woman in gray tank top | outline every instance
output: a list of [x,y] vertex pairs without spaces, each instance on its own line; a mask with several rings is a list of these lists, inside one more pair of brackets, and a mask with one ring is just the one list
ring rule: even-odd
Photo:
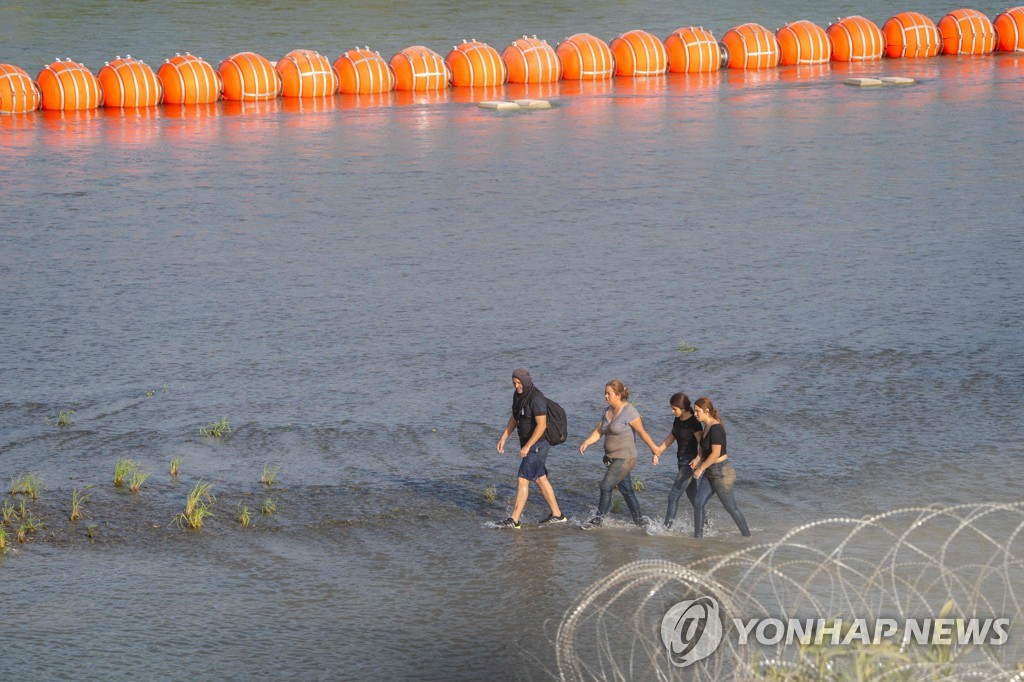
[[597,427],[580,446],[579,450],[582,457],[588,447],[604,437],[604,461],[606,468],[605,474],[599,486],[600,494],[597,516],[588,523],[599,526],[611,507],[613,489],[617,487],[622,494],[631,513],[634,523],[643,526],[644,518],[641,514],[639,502],[633,488],[631,473],[637,462],[636,434],[640,436],[654,454],[658,447],[643,427],[642,418],[634,406],[628,402],[629,392],[620,380],[612,380],[606,384],[605,399],[609,406],[602,415]]

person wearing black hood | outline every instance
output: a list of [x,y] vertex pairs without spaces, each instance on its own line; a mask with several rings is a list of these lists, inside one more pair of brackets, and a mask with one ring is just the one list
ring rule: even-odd
[[545,437],[547,422],[547,402],[542,392],[535,386],[528,370],[523,367],[513,371],[513,384],[515,391],[513,395],[512,414],[497,444],[497,451],[503,454],[506,440],[514,430],[518,431],[520,445],[519,454],[520,460],[517,489],[512,515],[500,523],[498,527],[519,529],[521,516],[528,498],[530,483],[535,481],[550,509],[550,514],[538,524],[566,523],[566,518],[561,512],[557,503],[554,491],[548,479],[546,460],[550,445]]

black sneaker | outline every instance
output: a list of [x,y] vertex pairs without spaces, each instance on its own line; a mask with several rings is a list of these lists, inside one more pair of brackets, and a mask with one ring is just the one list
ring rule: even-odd
[[588,521],[586,525],[591,527],[596,526],[601,526],[603,522],[603,516],[596,516],[589,521]]
[[515,521],[510,517],[497,524],[498,528],[502,528],[521,529],[521,523]]
[[550,514],[540,521],[538,525],[542,526],[550,524],[554,524],[563,523],[567,522],[567,518],[563,515],[557,516],[552,515],[554,514]]

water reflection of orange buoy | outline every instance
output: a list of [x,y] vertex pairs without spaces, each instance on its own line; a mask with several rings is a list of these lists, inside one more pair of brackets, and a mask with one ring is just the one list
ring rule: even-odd
[[339,77],[339,92],[347,94],[376,94],[389,92],[395,88],[396,82],[394,71],[388,63],[377,53],[366,47],[361,49],[357,48],[349,50],[335,60],[334,67]]
[[667,72],[668,64],[668,58],[667,51],[663,43],[654,35],[644,30],[631,30],[612,40],[610,46],[615,62],[615,75],[641,77],[662,75]]
[[41,92],[41,108],[45,110],[62,111],[88,110],[98,108],[102,103],[102,91],[98,79],[84,65],[70,60],[63,61],[59,59],[42,69],[36,80]]
[[448,67],[441,56],[429,48],[422,46],[410,46],[395,54],[390,61],[390,65],[394,72],[396,80],[396,90],[403,91],[433,91],[446,89],[449,85],[451,79]]
[[107,62],[97,74],[104,96],[104,107],[120,107],[125,108],[148,107],[159,105],[163,99],[163,87],[153,70],[142,61],[133,59],[130,55],[124,58],[118,57],[112,62]]
[[484,43],[474,40],[462,42],[451,50],[445,60],[451,75],[452,86],[467,87],[491,87],[504,84],[507,79],[508,72],[504,61],[495,48]]
[[1024,52],[1024,6],[1014,7],[998,14],[993,23],[997,36],[997,50],[1005,52]]
[[223,99],[230,101],[263,101],[277,98],[281,92],[282,84],[280,76],[270,61],[261,55],[251,52],[239,52],[222,61],[218,69],[223,82]]
[[768,29],[761,25],[751,22],[732,28],[724,34],[722,41],[728,50],[729,56],[728,67],[732,69],[740,69],[755,70],[773,68],[779,65],[780,59],[778,42],[774,34]]
[[885,22],[882,28],[886,45],[886,56],[893,58],[925,58],[937,56],[941,49],[941,39],[938,29],[932,20],[923,14],[916,12],[902,12],[892,17]]
[[885,49],[885,41],[881,31],[878,26],[869,20],[861,16],[854,15],[840,19],[829,25],[826,31],[832,43],[832,60],[846,62],[853,61],[869,61],[881,59]]
[[776,31],[776,38],[779,44],[781,65],[804,65],[828,63],[831,59],[831,42],[825,30],[820,26],[808,20],[802,20],[788,23]]
[[19,67],[8,64],[0,64],[0,113],[7,114],[27,113],[39,109],[41,102],[41,93],[39,87],[31,78],[28,73]]
[[165,104],[206,104],[218,101],[221,97],[222,83],[220,74],[207,62],[201,58],[187,53],[184,55],[178,54],[166,60],[156,73],[163,87]]
[[669,70],[675,73],[702,73],[720,70],[722,63],[721,47],[711,32],[701,27],[690,26],[677,29],[664,41],[667,50]]
[[297,98],[333,96],[338,90],[339,78],[327,58],[314,51],[301,49],[290,52],[279,60],[275,67],[281,79],[281,93],[282,97]]
[[994,51],[996,43],[995,28],[987,16],[976,10],[967,8],[955,10],[944,16],[938,23],[938,28],[942,37],[943,47],[943,53],[954,55],[958,54],[973,55],[990,53]]
[[504,49],[502,56],[508,70],[508,83],[550,83],[560,80],[562,75],[562,65],[559,57],[553,48],[545,41],[536,37],[523,36]]
[[562,78],[568,80],[603,80],[612,78],[615,67],[614,58],[610,48],[603,40],[587,33],[579,33],[567,38],[558,45],[555,50],[560,59],[562,66]]

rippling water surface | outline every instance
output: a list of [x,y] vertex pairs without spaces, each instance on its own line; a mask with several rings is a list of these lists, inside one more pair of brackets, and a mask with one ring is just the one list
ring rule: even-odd
[[[172,110],[69,113],[0,118],[0,477],[40,473],[42,534],[0,558],[0,596],[9,626],[0,631],[0,677],[173,678],[537,678],[554,669],[552,638],[562,613],[588,584],[634,558],[691,558],[744,546],[716,501],[709,538],[695,542],[684,530],[582,532],[575,526],[501,534],[488,527],[511,509],[516,462],[493,449],[509,409],[511,369],[524,364],[570,415],[570,438],[548,461],[560,502],[576,524],[593,513],[601,464],[574,451],[598,419],[606,380],[624,379],[656,439],[670,429],[667,399],[676,389],[712,397],[728,423],[739,499],[758,541],[771,541],[803,521],[923,504],[1018,500],[1020,467],[1024,240],[1020,231],[1024,57],[997,55],[590,84],[507,89],[498,96],[546,96],[554,109],[509,115],[475,107],[495,93],[464,92]],[[389,54],[422,43],[444,54],[453,41],[473,36],[500,48],[524,32],[556,41],[579,30],[610,38],[637,26],[664,36],[680,25],[702,24],[719,34],[745,20],[769,25],[858,13],[880,23],[897,10],[881,3],[855,4],[533,3],[526,7],[473,2],[387,5],[105,2],[45,8],[25,3],[3,7],[0,58],[34,73],[57,54],[91,66],[127,52],[153,63],[187,49],[213,62],[247,48],[275,58],[299,46],[334,57],[357,42]],[[212,481],[218,501],[206,530],[186,533],[169,524],[197,479]],[[673,471],[640,464],[645,514],[660,516]],[[114,461],[127,455],[153,474],[137,497],[110,485]],[[913,75],[919,85],[866,91],[841,84],[848,75]],[[233,520],[240,504],[257,509],[269,494],[280,510],[241,530]],[[89,492],[85,521],[65,522],[73,488]],[[225,416],[233,431],[222,440],[200,438],[197,427]],[[257,482],[265,464],[280,465],[279,483],[268,492]],[[535,492],[524,516],[529,525],[547,513]],[[75,410],[72,427],[49,425],[60,410]],[[183,457],[179,481],[169,479],[167,462]],[[951,6],[916,6],[937,21]],[[1003,6],[975,6],[993,17]]]

